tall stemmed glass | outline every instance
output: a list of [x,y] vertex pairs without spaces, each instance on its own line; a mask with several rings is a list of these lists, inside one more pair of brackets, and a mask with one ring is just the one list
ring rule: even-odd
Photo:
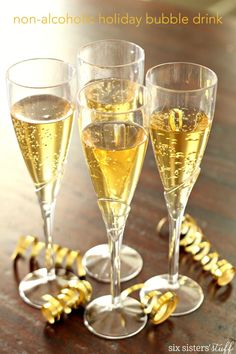
[[[91,81],[109,78],[114,78],[130,80],[142,84],[144,79],[144,50],[136,44],[122,40],[108,39],[93,42],[81,47],[78,52],[77,59],[78,83],[78,89],[82,88]],[[107,244],[102,244],[89,249],[85,254],[83,258],[83,264],[88,274],[100,281],[109,282],[110,278],[110,262],[109,249]],[[121,253],[121,281],[125,281],[133,278],[141,271],[143,264],[142,258],[138,252],[132,248],[122,244]],[[114,112],[120,109],[119,105],[112,104]]]
[[179,243],[181,223],[189,196],[200,172],[200,165],[208,139],[212,123],[215,105],[217,84],[217,76],[213,71],[199,64],[181,63],[168,63],[159,65],[149,70],[146,77],[146,82],[151,95],[151,106],[150,131],[153,149],[157,165],[164,188],[164,192],[169,218],[169,274],[156,276],[146,281],[145,286],[140,295],[143,297],[145,293],[155,289],[173,289],[179,297],[179,302],[173,315],[177,316],[189,313],[197,309],[201,304],[204,297],[201,287],[193,280],[185,276],[178,274],[179,260]]
[[35,307],[40,308],[43,303],[42,296],[46,293],[57,294],[60,288],[65,286],[70,278],[76,278],[73,274],[60,269],[55,269],[53,251],[53,242],[52,238],[53,226],[53,218],[56,200],[63,174],[70,141],[73,121],[74,107],[73,102],[75,78],[75,70],[71,65],[56,59],[39,58],[22,61],[10,67],[7,72],[7,84],[11,116],[15,132],[21,152],[30,175],[33,181],[41,209],[44,226],[44,234],[46,243],[45,260],[45,268],[39,269],[29,274],[20,282],[19,289],[20,295],[24,301]]
[[[103,296],[92,301],[87,307],[85,313],[85,325],[94,333],[101,337],[117,339],[132,336],[141,330],[147,321],[139,302],[133,298],[120,299],[120,251],[125,225],[130,209],[130,204],[136,188],[146,151],[148,140],[148,127],[149,119],[147,109],[147,103],[146,88],[141,85],[127,80],[107,79],[93,82],[85,86],[80,92],[78,97],[80,134],[84,152],[94,188],[98,199],[98,204],[104,220],[110,245],[111,275],[111,295]],[[113,107],[119,104],[120,109],[115,111]]]

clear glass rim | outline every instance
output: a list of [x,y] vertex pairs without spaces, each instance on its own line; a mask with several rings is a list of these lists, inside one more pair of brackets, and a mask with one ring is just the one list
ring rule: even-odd
[[[146,80],[146,86],[147,84],[149,85],[163,91],[175,93],[192,93],[204,91],[208,89],[212,88],[217,85],[218,81],[218,78],[215,72],[211,69],[203,65],[191,62],[183,62],[179,61],[181,62],[170,62],[162,63],[150,68],[147,72],[145,82]],[[163,66],[168,66],[173,65],[176,64],[184,64],[191,65],[197,67],[202,68],[206,70],[213,75],[213,81],[211,84],[204,86],[206,87],[195,89],[186,89],[188,90],[172,89],[166,88],[162,86],[152,83],[149,77],[154,70]]]
[[[74,65],[71,64],[60,59],[47,57],[38,57],[36,58],[31,58],[19,61],[15,63],[8,68],[6,72],[6,80],[11,83],[15,85],[23,88],[34,89],[41,89],[54,88],[62,86],[72,81],[76,74],[76,70]],[[21,64],[29,62],[33,62],[34,61],[52,61],[60,63],[66,65],[71,69],[71,73],[70,78],[69,76],[67,80],[62,80],[61,82],[54,85],[47,85],[39,86],[41,85],[36,86],[26,85],[20,83],[15,80],[10,78],[10,74],[11,70]]]
[[148,106],[149,102],[148,97],[149,95],[147,87],[143,85],[136,82],[124,79],[108,78],[99,80],[100,81],[109,81],[113,79],[117,80],[115,81],[131,82],[137,85],[138,87],[143,89],[145,100],[145,102],[137,108],[121,112],[107,112],[99,110],[94,108],[90,108],[81,103],[80,99],[82,91],[83,91],[90,86],[96,85],[94,81],[89,83],[83,87],[78,91],[76,100],[77,102],[78,107],[88,111],[90,112],[97,113],[109,116],[119,116],[125,114],[130,114],[138,111],[143,109],[143,108]]
[[[77,59],[79,58],[85,63],[91,66],[97,67],[100,68],[120,68],[128,66],[133,65],[142,61],[144,61],[145,57],[145,52],[143,48],[137,44],[136,43],[124,40],[116,39],[100,39],[102,40],[98,40],[90,42],[82,46],[78,49],[77,55]],[[86,48],[91,46],[95,44],[101,43],[104,42],[111,42],[124,43],[132,45],[140,50],[141,55],[140,58],[137,59],[133,61],[129,62],[125,64],[113,65],[103,65],[91,63],[90,61],[84,59],[82,55],[81,55],[83,50]]]

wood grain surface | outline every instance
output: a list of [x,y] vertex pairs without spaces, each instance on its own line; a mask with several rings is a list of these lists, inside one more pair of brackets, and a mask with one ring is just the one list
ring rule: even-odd
[[[223,18],[223,25],[142,25],[138,28],[121,25],[13,25],[11,16],[53,12],[62,16],[67,12],[78,16],[82,14],[96,15],[101,12],[105,17],[116,13],[127,13],[131,16],[145,16],[146,12],[157,17],[161,12],[182,14],[191,17],[195,15],[184,8],[175,7],[164,2],[102,0],[72,1],[38,1],[36,5],[24,0],[14,7],[10,5],[2,11],[5,23],[1,22],[1,36],[5,41],[5,49],[1,57],[1,91],[5,91],[4,74],[7,67],[14,62],[29,57],[43,56],[58,57],[73,63],[79,46],[93,40],[108,38],[119,38],[136,42],[144,48],[146,53],[146,69],[159,63],[171,61],[189,61],[205,65],[213,69],[218,75],[219,83],[215,116],[210,138],[202,164],[202,171],[189,200],[187,211],[196,218],[215,248],[228,260],[235,263],[236,223],[236,37],[236,21],[229,18]],[[204,290],[205,300],[200,309],[190,315],[170,319],[158,326],[148,324],[142,332],[129,339],[117,341],[103,340],[92,335],[83,324],[82,310],[76,311],[66,319],[53,326],[46,326],[40,312],[26,305],[19,297],[10,256],[20,234],[34,234],[43,239],[40,212],[31,182],[19,151],[10,121],[5,93],[3,92],[1,109],[2,123],[0,138],[1,191],[0,238],[0,353],[18,354],[49,353],[136,354],[168,354],[170,345],[205,345],[214,343],[225,344],[229,338],[236,340],[235,312],[236,300],[233,284],[223,288],[217,288],[190,257],[182,254],[180,267],[181,273],[188,275],[199,282]],[[80,249],[83,253],[92,246],[106,242],[105,230],[82,154],[76,122],[67,167],[57,203],[54,238],[57,243],[71,248]],[[144,266],[140,275],[128,283],[122,284],[122,288],[144,281],[150,277],[167,271],[168,238],[156,235],[156,224],[166,213],[162,187],[152,153],[149,147],[138,187],[133,202],[125,233],[124,241],[142,254]],[[108,293],[109,286],[93,281],[88,277],[94,287],[94,297]],[[20,278],[28,272],[27,260],[18,262]]]

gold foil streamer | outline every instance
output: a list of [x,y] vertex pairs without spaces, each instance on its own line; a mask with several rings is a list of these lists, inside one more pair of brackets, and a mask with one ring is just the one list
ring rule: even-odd
[[92,292],[92,288],[91,284],[87,281],[83,280],[70,280],[68,288],[63,288],[59,294],[55,298],[49,294],[47,294],[42,297],[46,302],[42,307],[41,311],[46,321],[52,324],[61,319],[62,315],[71,313],[72,309],[76,309],[80,306],[85,306],[88,301],[90,300]]
[[181,127],[182,129],[183,121],[183,111],[177,108],[170,110],[169,115],[169,125],[172,131],[180,131]]
[[[163,293],[160,291],[154,290],[145,295],[141,303],[143,307],[144,313],[149,315],[149,318],[153,324],[157,325],[165,321],[175,310],[178,302],[178,298],[176,294],[172,291],[167,291]],[[121,298],[125,298],[131,294],[143,288],[144,284],[140,283],[132,286],[125,290],[121,294]]]
[[142,302],[143,305],[145,306],[144,311],[145,313],[149,314],[151,322],[154,324],[159,324],[163,322],[175,311],[178,301],[177,295],[172,291],[168,291],[163,293],[159,291],[155,290],[147,294],[144,298]]
[[[226,259],[221,259],[220,255],[216,251],[212,251],[212,246],[209,240],[204,236],[203,232],[197,224],[195,220],[189,215],[187,213],[184,217],[182,224],[180,240],[180,246],[184,247],[184,250],[192,255],[194,260],[199,261],[204,271],[208,271],[216,279],[218,286],[224,286],[231,282],[234,277],[236,272],[236,268],[230,263]],[[167,217],[160,220],[157,226],[158,233],[160,233],[162,228],[167,221]]]
[[47,321],[48,322],[52,324],[56,321],[58,321],[63,313],[63,307],[61,304],[60,300],[55,297],[54,297],[49,294],[47,294],[43,296],[43,298],[46,302],[43,306],[41,310],[41,311],[43,315]]
[[[41,310],[42,313],[47,322],[52,324],[61,319],[63,314],[70,314],[72,310],[77,308],[80,306],[85,306],[90,299],[92,294],[92,286],[88,281],[82,280],[70,280],[68,288],[61,289],[61,292],[55,297],[47,294],[42,297],[46,301]],[[173,291],[168,291],[163,293],[159,291],[152,291],[146,295],[141,303],[144,313],[149,315],[150,320],[154,324],[159,324],[165,321],[175,310],[178,300],[176,295]],[[123,299],[142,288],[144,285],[143,283],[134,285],[125,290],[121,294],[121,299]]]
[[[62,315],[71,313],[72,309],[78,308],[80,306],[85,306],[90,299],[92,294],[92,286],[87,280],[71,280],[67,288],[63,288],[56,297],[46,293],[42,298],[46,301],[41,310],[42,313],[47,322],[52,324],[61,319]],[[150,320],[154,324],[159,324],[166,320],[175,310],[178,300],[176,295],[173,291],[169,291],[162,293],[159,291],[152,291],[146,295],[141,303],[144,313],[149,315]],[[66,269],[72,269],[75,262],[79,276],[85,276],[86,274],[82,264],[82,258],[79,251],[75,251],[65,247],[55,244],[54,243],[53,248],[55,255],[55,266],[62,267],[64,263]],[[11,258],[14,260],[19,257],[23,257],[28,250],[31,249],[30,258],[35,258],[39,256],[41,251],[45,248],[45,243],[40,241],[36,237],[29,235],[20,237],[15,250]],[[143,283],[132,286],[125,290],[121,294],[121,298],[125,298],[134,292],[140,290],[144,285]]]
[[[55,257],[55,267],[63,267],[63,264],[65,264],[65,268],[69,270],[73,270],[73,266],[75,265],[77,273],[79,277],[84,277],[86,274],[85,270],[82,264],[82,256],[80,250],[76,251],[65,247],[61,247],[61,246],[57,244],[53,244],[53,248]],[[45,249],[45,243],[40,241],[36,237],[29,235],[25,236],[20,236],[16,248],[11,257],[14,262],[18,257],[24,257],[26,253],[30,249],[30,258],[36,258],[40,256],[41,251]]]
[[16,247],[11,257],[12,260],[14,261],[17,257],[24,256],[24,255],[28,248],[32,246],[33,244],[38,242],[37,238],[33,236],[28,235],[26,236],[20,236]]

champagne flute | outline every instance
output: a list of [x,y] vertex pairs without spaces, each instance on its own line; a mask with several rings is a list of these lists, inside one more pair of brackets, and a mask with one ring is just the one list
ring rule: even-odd
[[[110,78],[125,79],[142,84],[144,79],[144,50],[136,44],[124,40],[106,39],[90,43],[80,48],[77,57],[78,88],[81,89],[88,83],[95,80]],[[107,244],[103,244],[90,248],[85,254],[83,258],[83,265],[89,275],[100,281],[106,282],[110,282],[110,261],[109,248]],[[121,281],[126,281],[136,276],[142,270],[143,262],[141,255],[134,249],[123,244],[121,250]],[[113,103],[114,112],[120,108]]]
[[[92,181],[97,197],[99,206],[106,228],[110,247],[111,273],[111,295],[102,296],[92,301],[87,307],[85,313],[85,324],[91,332],[105,338],[116,339],[129,337],[139,332],[144,326],[147,319],[139,302],[132,298],[120,298],[120,250],[126,221],[130,210],[130,206],[140,174],[148,142],[148,127],[149,119],[147,109],[147,95],[145,86],[130,81],[111,78],[92,82],[84,87],[80,92],[78,96],[80,136],[85,156]],[[115,112],[113,106],[119,104],[120,109]]]
[[151,108],[150,131],[153,149],[157,165],[164,188],[164,194],[169,216],[169,274],[156,276],[145,282],[145,286],[140,294],[141,298],[150,291],[156,289],[172,289],[177,293],[179,300],[174,316],[184,315],[192,312],[200,306],[204,298],[202,288],[194,281],[188,277],[178,274],[179,260],[179,244],[181,223],[189,196],[200,172],[200,165],[208,139],[214,114],[217,85],[217,76],[213,71],[203,66],[191,63],[179,62],[175,63],[165,63],[152,68],[147,72],[146,83],[151,95]]
[[48,293],[55,296],[59,291],[59,289],[67,285],[69,280],[77,278],[73,274],[62,269],[55,269],[52,234],[53,230],[53,219],[56,201],[63,174],[71,136],[74,111],[73,99],[74,93],[75,69],[69,64],[57,59],[37,58],[19,62],[10,67],[7,72],[7,83],[10,111],[15,132],[22,155],[30,175],[33,181],[40,206],[44,225],[44,234],[46,243],[45,254],[45,268],[39,269],[27,275],[19,284],[20,297],[29,304],[37,308],[41,308],[44,301],[41,296]]

